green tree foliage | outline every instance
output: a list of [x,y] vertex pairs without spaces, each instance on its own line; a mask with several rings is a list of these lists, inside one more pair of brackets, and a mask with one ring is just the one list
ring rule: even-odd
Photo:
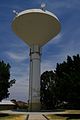
[[69,103],[69,105],[73,106],[71,107],[76,107],[76,108],[80,107],[80,57],[78,54],[77,56],[73,56],[72,59],[69,55],[67,58],[67,61],[60,64],[57,64],[56,70],[56,74],[57,78],[56,79],[56,84],[55,82],[56,86],[56,94],[57,100],[59,100],[61,102],[65,101]]
[[55,102],[56,101],[52,99],[55,99],[54,90],[55,81],[54,78],[55,80],[55,75],[53,71],[48,71],[44,72],[41,76],[41,104],[43,109],[50,109],[54,108]]
[[80,108],[80,57],[78,53],[77,55],[72,57],[68,56],[67,55],[67,60],[62,63],[58,64],[57,62],[56,70],[54,72],[52,71],[48,71],[44,72],[41,76],[41,102],[42,106],[46,109],[52,109],[56,107],[58,107],[64,103],[68,103],[66,105],[67,108]]
[[5,61],[0,61],[0,101],[5,98],[9,97],[9,93],[10,94],[8,90],[8,88],[9,88],[15,83],[15,79],[11,80],[10,79],[10,65],[5,63],[3,62]]

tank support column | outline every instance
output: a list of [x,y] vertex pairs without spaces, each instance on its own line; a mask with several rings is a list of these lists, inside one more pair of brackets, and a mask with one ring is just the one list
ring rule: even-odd
[[30,71],[29,86],[29,111],[40,111],[40,55],[41,57],[40,51],[40,47],[36,45],[37,46],[32,46],[30,49]]

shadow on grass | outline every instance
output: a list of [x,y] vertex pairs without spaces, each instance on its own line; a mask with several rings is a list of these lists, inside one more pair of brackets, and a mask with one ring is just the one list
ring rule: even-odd
[[10,115],[5,113],[0,113],[0,117],[5,117]]
[[58,114],[55,116],[66,117],[67,117],[67,120],[72,119],[80,119],[80,114]]
[[39,112],[65,112],[67,110],[63,109],[56,109],[52,110],[42,110]]
[[53,112],[65,112],[67,110],[63,109],[57,109],[53,110]]

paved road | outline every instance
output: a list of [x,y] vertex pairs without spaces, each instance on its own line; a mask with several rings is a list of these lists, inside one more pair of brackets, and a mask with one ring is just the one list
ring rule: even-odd
[[48,120],[41,114],[29,114],[29,117],[25,120]]

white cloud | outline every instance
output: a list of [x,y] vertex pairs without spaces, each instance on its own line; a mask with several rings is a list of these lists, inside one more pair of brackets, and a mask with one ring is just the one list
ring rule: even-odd
[[41,63],[41,73],[45,72],[43,71],[54,70],[54,63],[53,65],[52,61],[46,60],[45,61]]
[[47,60],[45,59],[42,61],[41,66],[41,73],[43,73],[45,71],[49,70],[53,70],[54,71],[56,67],[56,64],[59,63],[63,62],[66,58],[66,55],[63,55],[66,53],[62,54],[64,53],[61,54],[53,55],[51,53],[50,57],[49,55]]
[[23,63],[22,62],[19,66],[19,64],[15,66],[11,67],[11,79],[16,79],[16,83],[13,85],[14,86],[9,89],[10,93],[10,95],[9,99],[14,99],[18,100],[27,101],[28,100],[29,90],[29,69],[28,65],[27,65]]
[[[75,47],[78,46],[80,46],[80,45],[79,41],[78,43],[75,43],[77,42],[71,39],[68,43],[64,45],[65,44],[58,44],[58,45],[60,48],[59,47],[58,52],[55,54],[51,52],[48,56],[46,53],[49,53],[47,51],[45,52],[46,56],[47,59],[43,58],[45,59],[42,58],[41,67],[41,73],[42,73],[47,70],[55,70],[57,62],[58,63],[63,63],[61,62],[66,61],[68,55],[71,56],[78,54],[80,51],[79,47]],[[56,44],[53,44],[53,48],[54,46]],[[61,50],[59,53],[59,49]]]
[[9,100],[13,99],[25,101],[27,102],[29,94],[29,81],[27,80],[20,80],[22,81],[17,80],[15,84],[9,89],[10,95],[8,99],[11,99]]
[[19,53],[15,52],[17,53],[13,52],[9,52],[9,51],[5,53],[12,59],[16,61],[21,61],[25,60],[29,58],[28,52],[21,52]]
[[60,32],[59,34],[50,41],[49,40],[48,45],[52,44],[56,44],[60,42],[63,35],[64,34]]

